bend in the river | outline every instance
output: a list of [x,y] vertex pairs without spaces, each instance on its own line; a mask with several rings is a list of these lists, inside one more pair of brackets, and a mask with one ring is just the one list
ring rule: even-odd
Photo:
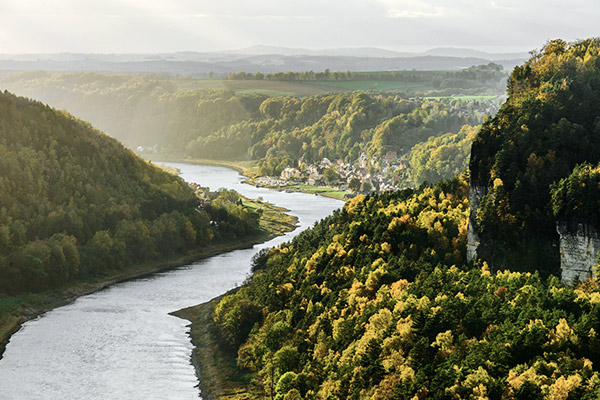
[[74,303],[61,307],[25,324],[12,338],[0,363],[0,400],[44,399],[198,399],[197,377],[190,361],[192,347],[188,334],[187,321],[168,315],[173,311],[207,301],[242,283],[249,273],[251,257],[262,248],[273,246],[288,240],[341,206],[341,202],[333,199],[300,193],[284,193],[242,184],[243,178],[235,171],[220,167],[183,164],[169,164],[180,169],[183,179],[216,189],[222,187],[235,190],[250,198],[262,197],[266,201],[286,208],[299,218],[299,229],[249,249],[237,250],[205,259],[193,264],[140,279],[117,284],[106,289],[77,299]]

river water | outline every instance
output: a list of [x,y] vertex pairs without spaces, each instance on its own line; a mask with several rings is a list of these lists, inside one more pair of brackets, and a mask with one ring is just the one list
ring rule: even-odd
[[188,334],[187,321],[168,315],[172,311],[207,301],[242,283],[249,273],[251,257],[260,249],[273,246],[290,239],[343,204],[339,201],[309,194],[279,192],[255,187],[241,183],[243,178],[236,172],[227,168],[184,164],[169,164],[180,169],[185,180],[215,189],[221,187],[233,189],[250,198],[262,197],[266,201],[285,207],[298,217],[300,225],[295,231],[250,249],[237,250],[144,278],[115,285],[101,291],[77,299],[74,303],[55,309],[36,319],[28,322],[12,337],[0,362],[0,400],[53,399],[197,399],[200,397],[194,369],[190,362],[192,346]]

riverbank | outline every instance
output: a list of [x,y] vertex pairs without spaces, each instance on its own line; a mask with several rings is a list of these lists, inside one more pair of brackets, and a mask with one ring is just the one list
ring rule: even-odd
[[260,228],[257,234],[242,241],[221,243],[154,261],[133,266],[124,271],[114,271],[107,275],[84,281],[76,281],[57,289],[37,293],[14,296],[0,296],[0,360],[11,335],[18,331],[23,323],[39,316],[55,308],[71,303],[79,297],[101,290],[117,283],[139,278],[188,264],[204,258],[238,249],[247,248],[266,241],[295,229],[297,225],[297,218],[287,214],[285,209],[263,202],[250,200],[245,198],[244,204],[253,208],[261,207],[263,211],[259,222]]
[[216,160],[184,157],[172,155],[154,154],[148,154],[142,153],[138,155],[146,160],[155,163],[167,162],[174,163],[181,163],[201,165],[208,165],[226,167],[235,170],[246,177],[251,178],[259,176],[257,161],[251,160],[241,160],[237,161],[225,160]]
[[225,399],[230,400],[252,400],[264,398],[264,394],[261,389],[252,382],[252,375],[247,371],[242,371],[237,367],[236,354],[224,350],[217,339],[216,327],[212,318],[216,306],[224,296],[234,293],[237,289],[233,290],[202,304],[176,311],[171,314],[191,322],[190,336],[194,348],[192,354],[192,363],[195,367],[202,398],[209,400]]
[[277,190],[281,190],[319,195],[339,200],[346,201],[349,193],[347,190],[333,188],[326,186],[317,186],[305,184],[298,184],[274,185],[262,184],[257,178],[261,177],[258,171],[258,165],[256,161],[249,160],[239,161],[227,161],[189,158],[185,158],[174,156],[151,154],[141,154],[145,159],[154,163],[168,162],[179,163],[177,162],[192,164],[221,166],[236,170],[247,178],[244,182],[254,186]]
[[244,182],[255,186],[283,191],[287,191],[311,194],[319,195],[339,200],[346,201],[348,193],[346,190],[333,188],[326,186],[319,186],[304,184],[297,184],[275,185],[263,184],[254,178],[249,178]]

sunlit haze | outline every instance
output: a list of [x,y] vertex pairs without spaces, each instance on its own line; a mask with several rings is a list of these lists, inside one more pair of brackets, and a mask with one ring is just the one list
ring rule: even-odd
[[260,44],[264,45],[311,48],[315,49],[370,46],[403,51],[419,51],[437,47],[466,47],[489,51],[525,51],[540,47],[547,39],[560,38],[572,40],[598,35],[596,28],[600,13],[597,2],[592,0],[534,0],[530,1],[504,0],[491,1],[475,0],[305,0],[301,1],[279,0],[107,0],[103,1],[81,0],[0,0],[0,53],[7,54],[73,52],[100,53],[141,53],[232,50]]

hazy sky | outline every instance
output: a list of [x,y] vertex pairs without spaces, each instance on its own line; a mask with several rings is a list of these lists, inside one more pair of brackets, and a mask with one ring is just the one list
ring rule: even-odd
[[547,39],[560,38],[571,40],[599,35],[600,5],[597,0],[379,0],[46,0],[0,0],[0,53],[83,52],[108,53],[136,52],[210,51],[241,48],[258,44],[292,47],[320,48],[373,46],[399,50],[422,50],[442,46],[465,47],[495,51],[521,51],[541,47]]

